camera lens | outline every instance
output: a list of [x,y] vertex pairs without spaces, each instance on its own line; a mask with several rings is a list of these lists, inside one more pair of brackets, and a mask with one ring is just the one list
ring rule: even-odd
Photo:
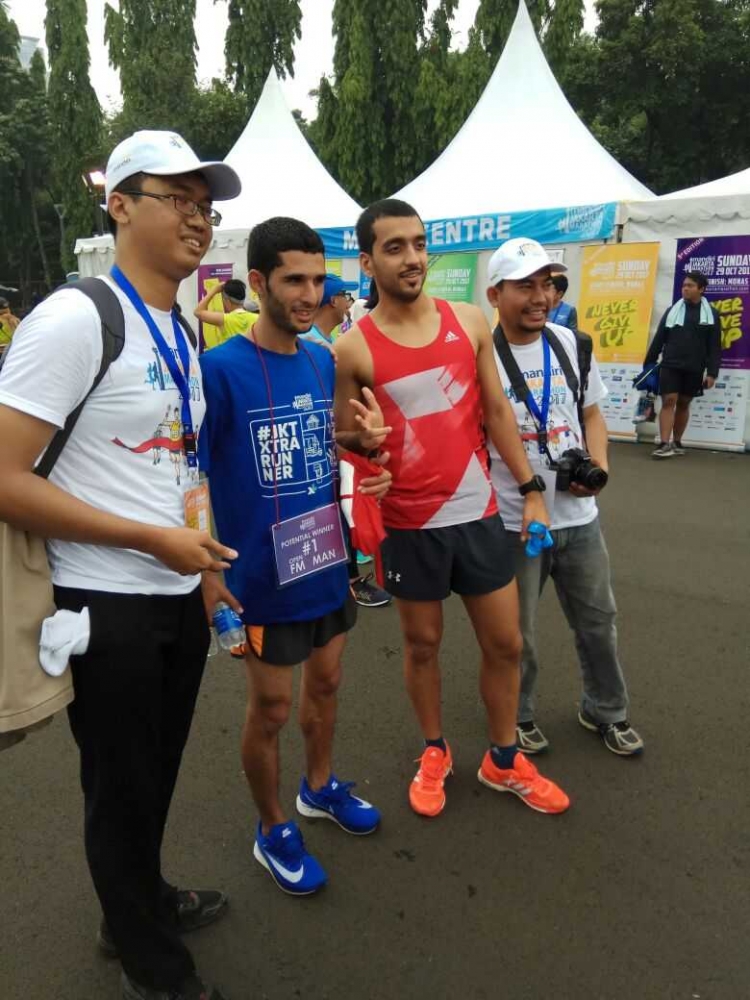
[[587,472],[585,485],[587,489],[594,490],[598,490],[604,487],[608,480],[608,474],[603,470],[593,465]]

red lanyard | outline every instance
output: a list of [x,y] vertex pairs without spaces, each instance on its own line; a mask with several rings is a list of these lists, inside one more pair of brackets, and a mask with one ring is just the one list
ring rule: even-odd
[[[275,415],[270,380],[262,349],[258,343],[254,328],[250,328],[253,342],[256,348],[265,379],[269,408],[273,462],[273,478],[276,524],[281,524],[280,500],[277,479],[278,475],[276,457],[277,459],[277,440],[275,432]],[[335,441],[333,429],[333,415],[331,407],[332,400],[328,399],[321,375],[312,355],[303,343],[298,338],[297,346],[308,358],[318,380],[321,389],[323,400],[328,406],[329,421],[331,428],[331,440]],[[338,477],[334,462],[331,469],[334,480]]]

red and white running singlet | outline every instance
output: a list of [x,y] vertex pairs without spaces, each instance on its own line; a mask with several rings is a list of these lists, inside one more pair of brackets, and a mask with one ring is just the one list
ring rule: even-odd
[[399,529],[435,528],[471,522],[498,512],[495,493],[491,485],[474,346],[447,302],[434,299],[441,318],[440,329],[433,343],[417,348],[402,347],[383,334],[368,315],[358,322],[373,359],[374,381],[373,391],[383,412],[385,424],[394,427],[386,443],[394,482],[382,503],[383,525]]

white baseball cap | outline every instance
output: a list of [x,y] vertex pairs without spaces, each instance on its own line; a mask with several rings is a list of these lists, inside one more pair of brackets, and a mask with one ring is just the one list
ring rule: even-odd
[[157,176],[171,176],[199,171],[206,179],[212,200],[218,201],[234,199],[241,193],[241,181],[236,172],[224,162],[201,162],[195,153],[182,137],[175,132],[151,130],[140,130],[121,142],[110,155],[105,174],[105,194],[107,198],[122,181],[131,176],[140,172]]
[[567,266],[561,263],[552,261],[543,246],[535,240],[523,237],[507,240],[494,252],[488,264],[487,275],[489,285],[494,286],[504,280],[521,280],[544,268],[549,268],[554,272],[567,272]]

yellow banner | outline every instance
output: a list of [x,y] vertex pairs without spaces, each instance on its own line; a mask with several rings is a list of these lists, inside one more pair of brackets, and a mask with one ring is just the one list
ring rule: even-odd
[[592,336],[595,356],[599,362],[641,364],[646,354],[653,301],[659,247],[659,243],[630,243],[587,247],[583,251],[581,283],[581,291],[578,302],[578,324],[580,330]]

